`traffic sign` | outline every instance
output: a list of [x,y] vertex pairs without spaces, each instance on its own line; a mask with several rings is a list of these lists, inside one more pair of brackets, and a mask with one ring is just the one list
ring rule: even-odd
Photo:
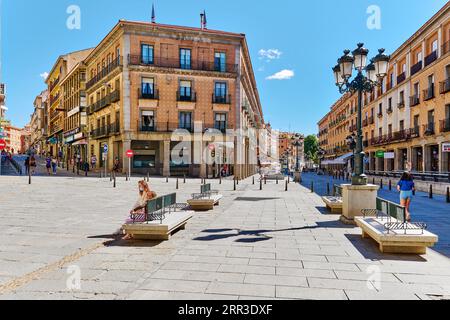
[[132,150],[128,150],[126,153],[126,155],[128,158],[132,158],[134,156],[134,152]]
[[108,144],[105,144],[103,148],[104,149],[104,153],[108,153],[109,147],[108,149]]
[[6,147],[6,142],[4,140],[0,140],[0,150],[4,150]]

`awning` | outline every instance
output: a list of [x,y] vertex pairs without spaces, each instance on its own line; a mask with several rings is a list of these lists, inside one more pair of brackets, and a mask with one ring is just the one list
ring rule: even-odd
[[82,140],[80,140],[73,143],[72,146],[84,145],[88,145],[87,141],[84,139]]
[[337,158],[333,160],[329,160],[322,162],[322,165],[343,165],[347,164],[348,159],[352,157],[353,156],[353,152],[346,154]]

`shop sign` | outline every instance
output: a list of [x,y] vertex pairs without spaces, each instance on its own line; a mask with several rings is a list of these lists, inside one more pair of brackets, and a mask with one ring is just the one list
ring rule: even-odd
[[74,136],[72,135],[73,136],[66,137],[65,142],[66,143],[70,143],[74,141]]
[[384,153],[384,159],[395,159],[395,153],[393,152],[389,152]]
[[385,154],[385,152],[381,150],[377,151],[376,152],[375,157],[380,158],[384,158]]
[[445,153],[450,153],[450,143],[443,143],[442,147],[443,149],[441,150]]

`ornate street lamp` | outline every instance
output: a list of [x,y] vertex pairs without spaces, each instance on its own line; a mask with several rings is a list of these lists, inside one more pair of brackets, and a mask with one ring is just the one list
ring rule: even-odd
[[[357,135],[352,137],[353,141],[350,143],[353,147],[355,159],[355,168],[352,180],[352,185],[366,185],[368,181],[367,177],[364,173],[364,154],[362,127],[362,96],[364,92],[372,92],[376,87],[380,87],[383,83],[383,79],[387,74],[388,66],[389,68],[390,57],[384,54],[385,49],[379,49],[379,53],[367,64],[367,59],[369,50],[364,47],[363,43],[359,43],[350,56],[350,50],[345,50],[343,56],[338,59],[338,64],[332,69],[334,74],[335,82],[341,94],[348,93],[358,93],[357,120]],[[356,76],[351,82],[350,80],[354,68],[357,72]]]
[[296,172],[300,172],[300,163],[299,152],[299,148],[303,146],[303,138],[301,135],[297,134],[291,138],[291,142],[292,146],[296,148]]

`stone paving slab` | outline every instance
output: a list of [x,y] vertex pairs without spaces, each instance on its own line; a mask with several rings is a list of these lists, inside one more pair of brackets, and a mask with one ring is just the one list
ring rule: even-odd
[[[67,177],[35,177],[30,187],[22,177],[0,177],[0,183],[7,183],[9,187],[0,196],[0,224],[5,226],[5,233],[0,235],[0,299],[185,299],[189,300],[304,299],[391,299],[434,299],[450,295],[450,259],[432,250],[422,256],[381,254],[373,241],[362,239],[360,228],[340,224],[338,216],[323,214],[323,203],[318,195],[301,186],[291,183],[288,192],[284,192],[284,184],[267,183],[262,191],[248,179],[240,183],[236,192],[232,191],[233,182],[224,180],[222,186],[213,180],[213,189],[218,189],[224,196],[221,205],[208,214],[196,214],[184,230],[177,233],[168,242],[116,242],[111,235],[119,228],[136,199],[137,177],[130,182],[120,179],[115,190],[108,179],[75,179]],[[200,180],[189,180],[178,189],[178,201],[185,201],[200,187]],[[150,184],[160,195],[175,192],[175,179],[166,184],[165,179],[152,178]],[[81,288],[73,291],[67,288],[68,270],[71,265],[80,268]],[[6,291],[4,285],[13,280],[16,285]],[[83,251],[95,245],[94,251]],[[36,275],[30,278],[30,273],[39,271]],[[107,247],[101,244],[110,241]]]

